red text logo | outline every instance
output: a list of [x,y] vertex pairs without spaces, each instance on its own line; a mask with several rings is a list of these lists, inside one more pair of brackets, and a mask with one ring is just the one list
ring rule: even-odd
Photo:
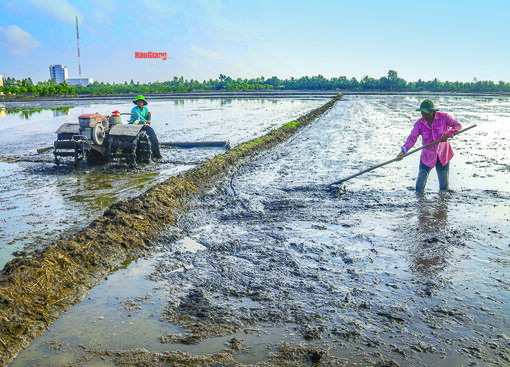
[[135,52],[135,58],[138,59],[158,59],[167,60],[167,53],[165,52]]

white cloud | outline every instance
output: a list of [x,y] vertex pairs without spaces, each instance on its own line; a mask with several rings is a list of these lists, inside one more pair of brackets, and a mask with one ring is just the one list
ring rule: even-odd
[[81,13],[75,6],[71,4],[66,0],[26,0],[31,4],[46,12],[58,20],[67,23],[75,23],[75,18],[77,15],[80,19],[82,18]]
[[162,0],[139,0],[147,10],[152,17],[156,17],[166,19],[175,16],[177,12],[176,9],[171,6],[168,1]]
[[190,50],[197,55],[203,58],[205,58],[211,60],[227,60],[224,56],[217,52],[204,49],[193,44],[190,45]]
[[6,46],[12,54],[19,55],[26,55],[31,49],[40,47],[42,46],[41,42],[34,38],[27,32],[19,27],[15,25],[9,25],[4,27],[0,27],[0,39]]

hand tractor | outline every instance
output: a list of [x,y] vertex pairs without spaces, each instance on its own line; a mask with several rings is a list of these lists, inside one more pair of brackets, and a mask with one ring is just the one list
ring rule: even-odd
[[78,116],[79,123],[64,123],[57,131],[57,139],[54,143],[54,161],[57,166],[62,164],[86,162],[88,164],[99,164],[109,162],[125,163],[130,165],[150,162],[161,157],[158,139],[152,127],[147,124],[122,124],[119,111],[114,111],[110,117],[99,114],[85,114]]

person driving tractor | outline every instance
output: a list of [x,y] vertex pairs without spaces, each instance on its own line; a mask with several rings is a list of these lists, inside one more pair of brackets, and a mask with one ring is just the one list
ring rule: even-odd
[[133,124],[137,121],[139,122],[136,124],[146,124],[144,123],[151,124],[151,114],[146,106],[148,103],[143,95],[139,95],[132,101],[136,105],[131,111],[131,117],[128,124]]

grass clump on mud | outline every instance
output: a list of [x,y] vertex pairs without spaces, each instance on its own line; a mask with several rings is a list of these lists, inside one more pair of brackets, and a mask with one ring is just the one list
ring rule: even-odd
[[287,140],[300,128],[309,124],[333,106],[341,96],[337,96],[322,106],[289,123],[285,124],[263,136],[241,144],[187,172],[173,177],[134,198],[118,202],[110,206],[101,217],[95,220],[88,226],[69,238],[57,240],[45,249],[34,253],[29,257],[15,259],[6,264],[0,276],[0,365],[7,363],[33,339],[41,333],[64,312],[84,298],[88,289],[100,282],[105,275],[126,261],[146,254],[150,249],[152,242],[161,230],[174,222],[176,214],[185,208],[187,201],[224,176],[233,168],[245,162],[257,154]]

